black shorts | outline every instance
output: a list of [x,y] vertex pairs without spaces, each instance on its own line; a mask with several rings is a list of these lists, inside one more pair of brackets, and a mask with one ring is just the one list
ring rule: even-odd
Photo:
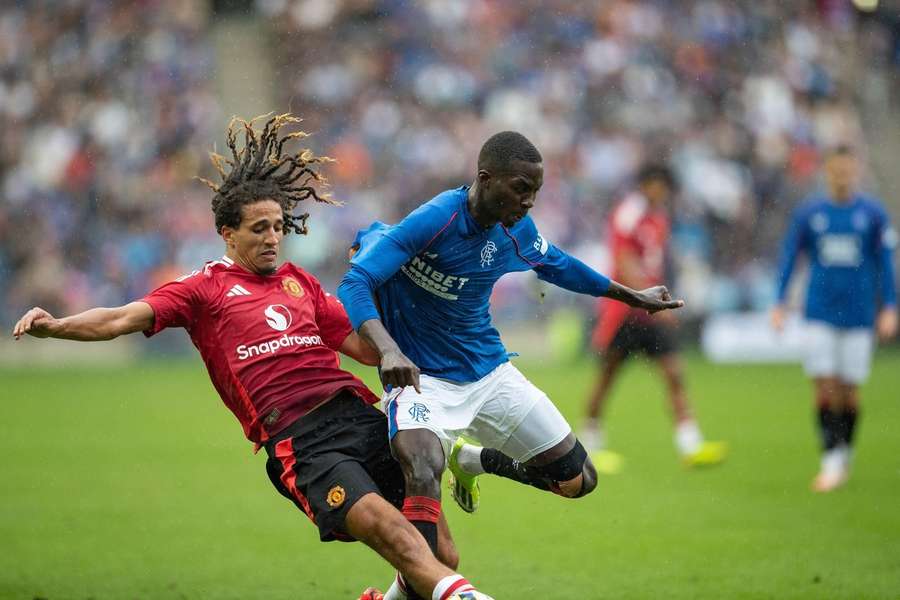
[[643,352],[650,357],[657,357],[676,352],[678,347],[671,327],[657,323],[640,322],[632,320],[626,320],[619,329],[610,344],[608,349],[620,351],[626,357],[635,352]]
[[400,467],[391,454],[385,414],[346,390],[296,421],[265,444],[269,457],[266,466],[270,480],[279,492],[289,499],[318,526],[321,541],[354,541],[345,528],[345,517],[350,508],[363,496],[372,492],[377,493],[400,510],[405,494],[404,478]]

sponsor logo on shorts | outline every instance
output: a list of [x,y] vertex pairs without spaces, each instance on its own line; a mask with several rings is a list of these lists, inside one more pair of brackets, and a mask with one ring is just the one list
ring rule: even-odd
[[422,423],[427,423],[429,420],[430,409],[425,405],[421,403],[413,403],[411,407],[407,410],[410,416],[414,421]]
[[328,492],[326,499],[327,504],[332,508],[339,508],[345,501],[346,497],[346,493],[343,487],[339,485],[334,485]]
[[251,357],[266,354],[274,354],[283,348],[288,348],[296,346],[306,347],[319,345],[323,345],[321,337],[317,335],[307,336],[291,335],[285,334],[280,337],[254,345],[239,345],[236,349],[238,360],[244,360]]
[[300,298],[304,295],[304,291],[297,280],[291,277],[286,277],[282,279],[282,285],[285,292],[289,295],[296,298]]
[[267,307],[264,312],[266,319],[266,323],[271,327],[277,331],[285,331],[292,324],[292,316],[289,310],[283,304],[275,304]]

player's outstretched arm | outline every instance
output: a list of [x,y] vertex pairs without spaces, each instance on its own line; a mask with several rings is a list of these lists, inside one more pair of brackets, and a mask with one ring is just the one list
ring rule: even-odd
[[652,314],[664,310],[675,309],[684,306],[683,300],[673,300],[666,286],[656,286],[641,290],[634,290],[611,280],[608,290],[603,295],[612,299],[620,301],[633,307],[646,310]]
[[49,337],[81,341],[100,341],[113,339],[121,335],[149,329],[154,324],[154,312],[148,303],[138,301],[114,308],[95,308],[67,317],[58,319],[42,308],[36,307],[28,311],[16,324],[13,329],[13,335],[17,340],[26,334],[41,338]]

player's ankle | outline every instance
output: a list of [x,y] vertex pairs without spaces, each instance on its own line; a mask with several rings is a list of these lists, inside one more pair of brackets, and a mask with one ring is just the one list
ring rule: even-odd
[[699,449],[703,442],[703,437],[698,425],[693,419],[686,419],[678,422],[676,426],[675,437],[675,444],[680,454],[684,456],[693,454]]
[[455,594],[468,591],[475,591],[475,588],[462,576],[458,574],[454,574],[442,578],[436,585],[432,593],[432,600],[446,600]]
[[456,460],[460,468],[467,473],[474,475],[479,475],[485,472],[482,462],[482,447],[469,444],[465,444],[460,447]]

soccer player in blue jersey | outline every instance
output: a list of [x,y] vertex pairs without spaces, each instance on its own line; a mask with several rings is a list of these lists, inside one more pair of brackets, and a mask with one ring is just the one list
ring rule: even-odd
[[[661,285],[638,292],[614,282],[557,248],[541,235],[529,215],[543,181],[542,157],[533,144],[518,132],[500,132],[486,141],[479,153],[475,183],[441,193],[392,226],[377,223],[357,237],[357,251],[338,291],[355,328],[379,352],[381,380],[388,391],[384,398],[393,452],[405,472],[407,496],[404,511],[435,550],[440,509],[440,480],[448,461],[456,482],[454,497],[465,510],[474,510],[478,500],[477,475],[486,471],[571,498],[584,496],[596,487],[596,472],[585,451],[554,404],[509,362],[509,356],[491,322],[488,303],[495,282],[507,272],[534,270],[539,278],[574,292],[609,297],[651,312],[683,306]],[[460,434],[480,441],[485,448],[455,442]]]
[[828,193],[815,195],[796,209],[783,246],[777,304],[771,314],[773,328],[781,330],[785,321],[788,286],[798,254],[808,256],[810,274],[805,307],[808,340],[805,370],[813,380],[822,448],[821,468],[812,485],[814,491],[827,492],[843,485],[848,478],[854,429],[859,415],[859,386],[869,374],[873,343],[873,324],[883,341],[896,335],[898,325],[897,302],[892,254],[897,242],[897,233],[891,226],[885,209],[878,200],[857,191],[858,160],[849,147],[838,147],[826,159],[824,168]]

